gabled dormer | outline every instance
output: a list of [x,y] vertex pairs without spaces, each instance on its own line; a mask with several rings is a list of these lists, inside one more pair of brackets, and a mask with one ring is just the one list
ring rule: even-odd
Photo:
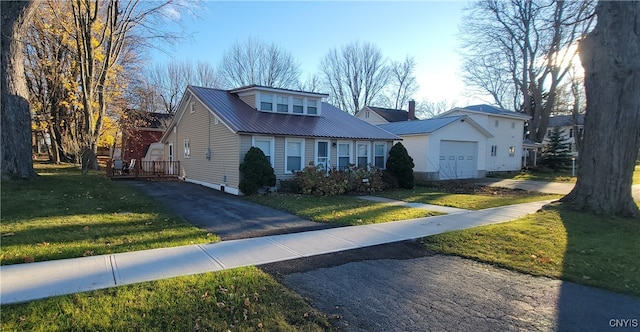
[[317,116],[322,114],[322,99],[329,96],[326,94],[276,88],[254,85],[238,88],[228,92],[238,95],[242,101],[258,111],[272,113]]

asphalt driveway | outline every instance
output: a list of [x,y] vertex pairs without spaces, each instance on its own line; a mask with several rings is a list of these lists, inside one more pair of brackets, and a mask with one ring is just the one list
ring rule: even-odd
[[288,213],[277,210],[250,202],[245,199],[202,186],[185,182],[167,181],[133,181],[128,183],[142,192],[160,202],[164,207],[182,217],[188,222],[198,227],[220,236],[222,240],[229,240],[308,231],[335,227],[335,225],[313,222]]

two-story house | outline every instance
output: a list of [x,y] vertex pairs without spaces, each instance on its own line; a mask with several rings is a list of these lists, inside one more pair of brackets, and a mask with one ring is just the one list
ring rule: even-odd
[[311,163],[320,167],[344,169],[352,163],[361,166],[374,165],[384,169],[389,149],[401,138],[355,117],[324,102],[325,94],[275,88],[254,85],[230,90],[188,86],[180,102],[177,113],[161,140],[165,147],[165,158],[170,161],[179,160],[182,179],[233,194],[242,194],[238,188],[240,179],[239,166],[250,147],[259,147],[269,159],[278,180],[290,178],[298,171]]
[[577,116],[577,123],[574,123],[573,115],[558,115],[550,117],[549,120],[546,134],[542,144],[548,144],[552,132],[555,127],[559,128],[565,138],[566,143],[570,144],[570,153],[574,156],[578,155],[576,140],[576,136],[583,137],[584,121],[585,117],[583,113]]

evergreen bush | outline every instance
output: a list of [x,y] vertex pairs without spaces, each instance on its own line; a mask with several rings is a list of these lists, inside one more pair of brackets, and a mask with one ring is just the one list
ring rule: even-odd
[[405,147],[401,143],[397,143],[389,150],[389,157],[386,164],[387,170],[394,175],[398,182],[398,187],[406,189],[414,189],[415,181],[413,170],[414,164],[412,157],[408,153]]
[[241,178],[239,185],[239,187],[243,194],[248,195],[252,195],[256,193],[265,186],[275,186],[276,182],[275,174],[269,160],[259,148],[255,147],[251,147],[244,157],[243,161],[239,167]]

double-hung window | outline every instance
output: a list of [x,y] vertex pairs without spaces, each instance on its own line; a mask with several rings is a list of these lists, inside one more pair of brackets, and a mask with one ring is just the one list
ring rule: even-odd
[[307,100],[307,114],[312,114],[314,115],[318,113],[317,102],[317,100]]
[[374,166],[378,168],[383,169],[385,168],[386,156],[386,143],[375,143],[374,146]]
[[337,145],[338,151],[337,150],[338,164],[338,170],[346,170],[351,162],[351,144],[349,143],[340,143],[340,141]]
[[288,113],[288,105],[289,101],[287,100],[290,99],[286,96],[276,96],[277,104],[277,112],[286,113]]
[[293,104],[293,113],[299,114],[303,114],[304,111],[303,100],[302,98],[292,98]]
[[303,166],[304,144],[304,139],[286,139],[286,152],[285,150],[286,157],[286,166],[285,164],[286,173],[291,173],[302,170]]
[[271,94],[261,93],[260,96],[260,110],[265,111],[273,111],[273,95]]
[[357,143],[356,150],[356,164],[357,166],[362,168],[366,168],[369,162],[369,143]]
[[492,145],[491,148],[491,156],[493,157],[497,156],[497,149],[498,151],[497,145]]
[[262,150],[263,154],[269,159],[272,166],[273,168],[274,164],[274,155],[273,157],[274,142],[273,138],[267,137],[254,137],[253,142],[253,146],[258,148]]
[[190,158],[190,139],[185,139],[184,142],[184,158]]
[[510,146],[509,149],[509,157],[514,157],[515,153],[515,148],[514,146]]

